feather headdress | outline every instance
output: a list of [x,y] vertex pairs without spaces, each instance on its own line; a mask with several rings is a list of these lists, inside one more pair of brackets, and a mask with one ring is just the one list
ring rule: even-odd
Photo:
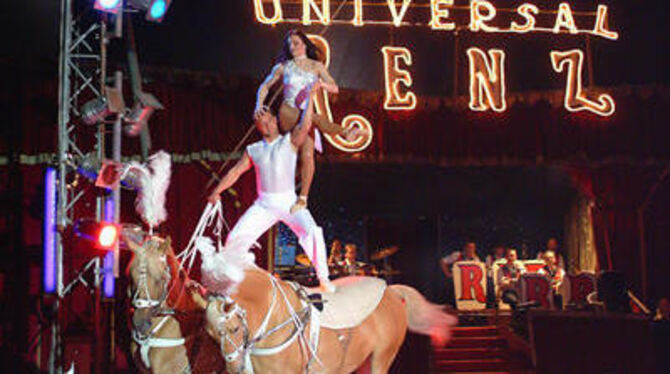
[[124,171],[124,180],[129,179],[133,181],[129,183],[137,188],[137,196],[135,202],[136,211],[147,225],[152,229],[167,219],[167,212],[165,207],[166,193],[170,183],[171,171],[171,159],[169,154],[164,151],[159,151],[150,157],[147,164],[143,164],[133,161],[127,164]]

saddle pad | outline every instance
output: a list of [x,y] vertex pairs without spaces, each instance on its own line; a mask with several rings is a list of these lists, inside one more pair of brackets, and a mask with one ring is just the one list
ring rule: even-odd
[[[379,278],[359,276],[353,276],[336,279],[333,283],[336,287],[336,291],[332,293],[322,293],[322,298],[324,302],[324,306],[323,310],[320,314],[321,326],[326,328],[335,329],[351,328],[360,324],[375,310],[382,298],[386,287],[385,281]],[[320,292],[317,288],[306,289],[311,294]]]

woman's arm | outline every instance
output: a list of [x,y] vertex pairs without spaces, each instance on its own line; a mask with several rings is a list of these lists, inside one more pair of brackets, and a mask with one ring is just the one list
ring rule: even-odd
[[270,73],[259,87],[257,92],[257,96],[255,108],[254,113],[255,115],[261,112],[270,87],[276,83],[281,77],[285,66],[281,63],[275,65]]
[[326,67],[322,64],[318,62],[318,67],[319,77],[323,80],[322,86],[327,92],[335,94],[339,93],[339,88],[337,84],[330,74]]

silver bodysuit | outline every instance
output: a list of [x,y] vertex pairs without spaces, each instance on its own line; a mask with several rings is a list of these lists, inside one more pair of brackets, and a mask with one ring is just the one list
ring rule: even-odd
[[309,72],[299,68],[294,60],[289,60],[286,64],[283,73],[283,94],[285,102],[292,107],[296,107],[302,110],[305,110],[307,105],[307,89],[311,84],[315,83],[318,77],[315,73]]

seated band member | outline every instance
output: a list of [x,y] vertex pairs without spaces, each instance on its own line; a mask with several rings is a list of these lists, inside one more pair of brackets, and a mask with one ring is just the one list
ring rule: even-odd
[[557,266],[560,268],[565,270],[565,264],[563,255],[559,252],[559,244],[557,239],[552,237],[548,239],[545,250],[544,251],[540,250],[537,254],[537,259],[543,260],[545,251],[552,251],[557,259]]
[[[306,108],[306,88],[317,80],[322,80],[322,86],[327,92],[335,94],[339,92],[338,86],[326,68],[319,60],[320,51],[301,30],[291,30],[286,35],[278,62],[260,86],[257,93],[255,117],[261,112],[270,87],[282,78],[283,82],[283,101],[279,110],[279,124],[281,132],[290,132],[298,122],[301,114]],[[315,139],[308,137],[300,148],[300,172],[301,182],[299,198],[291,209],[293,211],[307,206],[307,199],[313,178],[315,167],[314,155]],[[346,129],[340,125],[332,123],[324,116],[314,113],[313,118],[316,126],[322,131],[331,135],[339,135],[348,139],[352,140],[366,134],[357,128]]]
[[334,239],[331,246],[331,250],[330,254],[328,258],[328,265],[335,267],[341,266],[343,262],[342,245],[341,241],[338,239]]
[[361,275],[362,269],[359,268],[359,264],[356,259],[357,257],[357,248],[356,244],[350,243],[345,245],[344,266],[344,272],[348,275]]
[[498,270],[497,276],[498,290],[498,297],[502,299],[505,303],[512,305],[518,304],[519,296],[518,283],[521,276],[526,270],[522,263],[518,259],[517,250],[513,248],[508,248],[506,252],[506,261]]
[[500,245],[496,245],[492,250],[492,252],[488,255],[486,257],[485,261],[487,270],[487,274],[489,277],[493,277],[493,264],[497,261],[506,258],[506,252],[504,246]]
[[481,261],[476,252],[476,243],[473,241],[467,241],[461,251],[457,251],[450,254],[444,257],[440,260],[440,264],[444,273],[447,278],[453,278],[453,276],[451,268],[454,263],[458,261],[474,261],[481,262]]
[[[258,196],[254,203],[240,218],[228,235],[224,250],[229,251],[248,251],[259,236],[279,221],[285,223],[297,236],[300,244],[314,266],[323,291],[331,292],[335,290],[328,277],[325,243],[322,230],[316,223],[308,210],[303,209],[291,214],[290,209],[296,200],[295,187],[295,176],[298,150],[308,136],[312,123],[313,101],[311,92],[308,99],[308,106],[299,125],[290,132],[283,135],[279,134],[276,117],[267,110],[257,116],[256,125],[263,139],[247,146],[246,150],[237,164],[230,169],[208,198],[211,203],[220,199],[220,193],[233,185],[241,175],[253,166],[255,170]],[[312,93],[321,86],[318,80],[311,88]]]
[[544,252],[543,258],[545,262],[545,266],[542,267],[537,273],[547,276],[549,278],[552,289],[556,294],[560,287],[563,282],[565,276],[565,272],[562,268],[558,266],[558,262],[556,256],[554,252],[550,250]]

